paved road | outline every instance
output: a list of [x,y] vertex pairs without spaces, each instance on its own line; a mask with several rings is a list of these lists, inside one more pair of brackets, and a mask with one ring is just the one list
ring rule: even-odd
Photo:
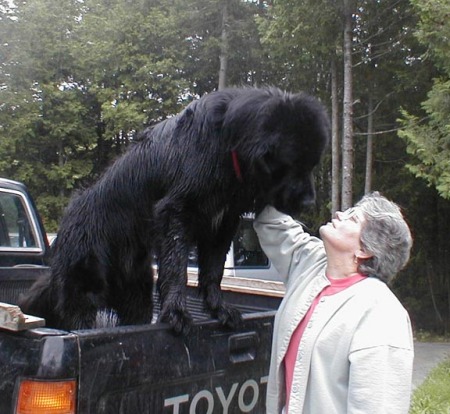
[[417,342],[415,344],[415,353],[413,373],[413,389],[420,385],[425,379],[433,368],[445,359],[450,357],[450,343],[439,343]]

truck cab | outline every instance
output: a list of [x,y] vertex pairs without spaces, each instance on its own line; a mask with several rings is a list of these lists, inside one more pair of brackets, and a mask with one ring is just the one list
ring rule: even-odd
[[39,216],[35,214],[36,210],[32,199],[28,197],[24,185],[18,182],[0,178],[0,267],[37,266],[47,266],[48,262],[49,250],[48,242],[45,236],[40,230],[42,226]]
[[[239,226],[233,240],[225,261],[223,277],[221,284],[222,291],[249,293],[276,298],[282,298],[285,292],[285,288],[281,276],[263,251],[260,244],[256,233],[253,227],[254,213],[247,213],[241,217]],[[188,286],[196,286],[198,278],[198,270],[196,249],[192,249],[189,256],[188,273]]]

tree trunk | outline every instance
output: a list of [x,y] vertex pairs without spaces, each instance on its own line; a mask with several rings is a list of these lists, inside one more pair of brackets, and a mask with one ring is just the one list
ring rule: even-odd
[[339,118],[338,99],[337,76],[336,58],[333,58],[331,64],[331,87],[332,121],[332,198],[331,214],[334,216],[335,212],[340,209],[340,174],[340,157],[339,132]]
[[222,22],[221,45],[221,49],[219,58],[220,62],[219,76],[219,80],[218,89],[221,90],[226,87],[227,67],[228,63],[228,51],[229,47],[228,42],[228,0],[222,0]]
[[344,210],[352,206],[353,202],[353,188],[354,153],[353,142],[353,113],[352,68],[352,13],[350,5],[350,0],[344,0],[344,85],[343,108],[343,130],[342,153],[342,196],[341,209]]
[[435,314],[439,327],[443,327],[443,319],[438,307],[436,300],[436,298],[433,287],[433,280],[434,270],[431,264],[429,263],[428,262],[427,271],[427,278],[429,290]]
[[[58,143],[58,165],[60,169],[61,170],[62,170],[65,164],[64,147],[63,142],[61,139]],[[61,182],[59,190],[59,196],[63,201],[65,194],[65,187]]]
[[367,137],[366,160],[365,186],[364,194],[371,192],[372,182],[372,177],[373,155],[373,100],[371,96],[369,96],[368,113]]

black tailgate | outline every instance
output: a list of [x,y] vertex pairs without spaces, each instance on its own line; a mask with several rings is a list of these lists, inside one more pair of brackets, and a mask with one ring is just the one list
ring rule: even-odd
[[128,413],[152,414],[177,413],[263,413],[267,378],[269,366],[274,310],[263,311],[255,305],[243,307],[244,323],[240,329],[230,330],[222,327],[215,321],[207,319],[198,300],[191,297],[189,304],[197,320],[187,337],[175,336],[167,326],[160,324],[76,332],[79,338],[81,368],[80,372],[79,413]]

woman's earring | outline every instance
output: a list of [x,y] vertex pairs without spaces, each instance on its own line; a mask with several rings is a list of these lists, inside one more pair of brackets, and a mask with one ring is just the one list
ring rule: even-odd
[[358,258],[355,254],[354,257],[354,261],[353,259],[354,264],[358,264]]

